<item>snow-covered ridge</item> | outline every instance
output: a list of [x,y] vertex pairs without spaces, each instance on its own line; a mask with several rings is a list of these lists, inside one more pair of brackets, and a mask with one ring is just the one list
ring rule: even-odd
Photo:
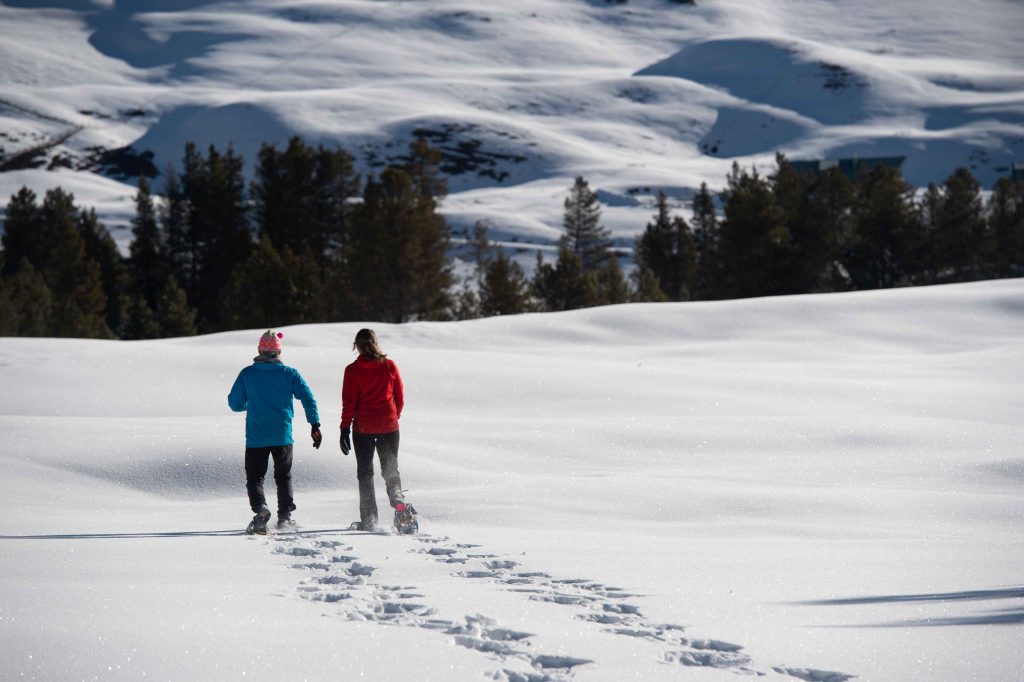
[[7,0],[0,8],[0,117],[4,160],[75,129],[74,135],[39,156],[36,161],[75,169],[54,174],[37,169],[0,173],[0,196],[27,184],[38,192],[62,183],[114,225],[123,225],[130,208],[131,187],[94,179],[95,172],[115,173],[113,166],[98,166],[97,151],[126,147],[153,152],[155,168],[179,161],[185,140],[234,147],[251,161],[260,143],[282,144],[291,134],[349,149],[368,172],[404,151],[411,136],[423,135],[446,150],[453,192],[444,208],[456,228],[488,218],[495,238],[549,244],[557,236],[562,196],[574,176],[583,174],[608,202],[604,220],[619,238],[637,234],[651,214],[650,196],[659,188],[682,201],[703,181],[720,187],[732,161],[767,166],[777,150],[795,158],[906,155],[905,174],[914,184],[943,180],[956,166],[967,165],[987,187],[1024,153],[1024,54],[1017,28],[1024,24],[1024,5],[1002,0],[941,1],[819,0],[678,3],[667,0],[532,0],[508,4],[476,0],[295,2],[278,0],[123,3],[82,0]]

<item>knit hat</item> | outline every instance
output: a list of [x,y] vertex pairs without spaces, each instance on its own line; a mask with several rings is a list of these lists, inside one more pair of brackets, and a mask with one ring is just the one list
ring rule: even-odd
[[267,330],[262,336],[259,342],[258,349],[259,353],[274,352],[281,352],[282,348],[281,340],[283,337],[283,333],[278,332],[276,333],[271,330]]

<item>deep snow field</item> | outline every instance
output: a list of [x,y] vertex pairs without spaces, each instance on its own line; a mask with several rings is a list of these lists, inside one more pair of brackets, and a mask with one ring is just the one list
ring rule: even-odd
[[421,512],[420,537],[342,531],[358,516],[354,458],[342,456],[336,445],[341,376],[358,323],[286,327],[283,359],[303,372],[317,396],[327,436],[322,450],[313,451],[300,416],[296,426],[295,488],[301,532],[261,538],[241,534],[249,518],[242,463],[244,420],[225,405],[230,384],[254,354],[260,330],[151,342],[0,338],[0,499],[0,679],[7,680],[625,680],[732,680],[756,674],[771,680],[1024,680],[1024,494],[1024,280],[906,290],[691,304],[643,304],[452,323],[375,325],[385,349],[402,369],[407,390],[400,465],[408,496]]
[[[551,246],[560,234],[562,203],[575,175],[584,175],[602,199],[605,223],[622,246],[628,246],[654,214],[654,194],[663,189],[682,212],[702,181],[721,189],[733,160],[768,171],[778,150],[795,159],[906,156],[903,172],[917,187],[946,179],[957,166],[968,166],[987,189],[1024,155],[1024,3],[1011,0],[699,0],[695,6],[667,0],[516,0],[145,0],[1,0],[0,5],[0,158],[59,140],[36,160],[42,166],[0,173],[2,201],[26,184],[40,194],[59,184],[96,211],[125,245],[137,172],[101,162],[100,153],[129,146],[138,154],[152,151],[157,171],[180,162],[185,141],[235,147],[251,168],[260,143],[283,144],[296,133],[312,144],[341,144],[367,173],[401,157],[413,136],[424,135],[448,154],[451,194],[442,208],[456,231],[487,219],[493,238],[531,250]],[[532,253],[523,252],[521,262],[532,269]]]

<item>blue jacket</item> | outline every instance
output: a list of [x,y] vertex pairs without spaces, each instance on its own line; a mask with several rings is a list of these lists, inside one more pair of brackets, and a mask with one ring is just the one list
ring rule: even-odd
[[292,425],[293,411],[293,398],[301,400],[307,420],[312,425],[320,422],[315,399],[309,387],[296,369],[277,363],[254,363],[240,372],[228,396],[228,405],[235,412],[246,412],[246,448],[288,445],[293,443]]

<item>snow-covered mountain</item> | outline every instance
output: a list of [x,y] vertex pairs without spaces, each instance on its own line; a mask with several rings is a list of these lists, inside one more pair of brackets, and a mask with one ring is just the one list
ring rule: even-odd
[[243,473],[244,418],[229,411],[225,398],[237,372],[251,361],[261,330],[142,342],[4,338],[0,347],[0,680],[287,680],[474,681],[764,680],[798,682],[1010,681],[1024,679],[1020,641],[1024,618],[1024,425],[1024,281],[713,303],[641,304],[450,323],[376,325],[385,351],[401,366],[407,389],[399,464],[408,498],[420,509],[421,537],[343,532],[359,513],[354,463],[336,445],[340,382],[358,323],[285,328],[283,360],[303,372],[318,399],[326,444],[314,451],[298,418],[294,471],[300,533],[250,539],[241,534],[250,517]]
[[606,224],[623,240],[637,234],[650,217],[656,189],[683,202],[702,181],[720,188],[732,161],[769,167],[777,150],[800,159],[905,155],[904,173],[914,184],[943,180],[958,165],[968,165],[987,188],[1024,154],[1024,4],[1013,0],[701,0],[695,4],[670,0],[244,0],[4,0],[0,5],[0,148],[8,171],[0,174],[0,197],[25,184],[41,192],[60,183],[113,226],[124,225],[131,211],[132,176],[150,152],[156,169],[179,161],[185,141],[236,147],[250,162],[262,142],[281,144],[294,133],[313,143],[340,144],[356,156],[364,173],[403,153],[411,137],[421,135],[447,151],[452,193],[443,208],[456,229],[486,219],[496,239],[550,245],[558,235],[562,200],[574,176],[583,175],[600,191]]

